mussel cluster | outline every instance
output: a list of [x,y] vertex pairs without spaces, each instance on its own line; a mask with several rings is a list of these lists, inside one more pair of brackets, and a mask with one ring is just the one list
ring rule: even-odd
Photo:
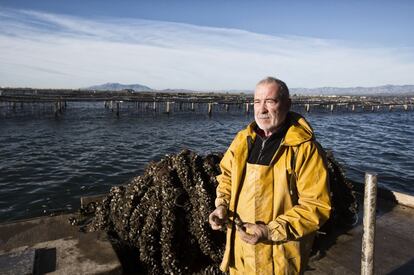
[[[112,187],[108,195],[100,202],[80,210],[85,215],[93,216],[82,227],[87,231],[105,230],[114,234],[123,243],[138,250],[137,264],[145,268],[145,273],[152,274],[222,274],[218,267],[224,253],[225,235],[222,231],[212,231],[208,223],[208,216],[214,208],[215,190],[217,185],[216,176],[220,173],[219,164],[222,154],[212,154],[202,157],[191,151],[185,150],[175,155],[168,155],[157,163],[150,163],[145,170],[144,174],[131,179],[127,185]],[[331,179],[343,185],[346,181],[336,162],[328,158]],[[343,194],[338,194],[337,199],[341,204],[341,211],[356,201],[347,196],[345,201],[341,201],[342,195],[346,196],[352,193],[349,185],[345,185],[346,192],[340,189]],[[74,218],[71,222],[80,225],[80,218]],[[335,176],[331,173],[340,173]]]
[[327,154],[330,188],[332,209],[330,218],[322,228],[328,230],[328,227],[346,228],[354,226],[358,221],[358,204],[355,196],[355,192],[352,191],[353,187],[352,183],[346,179],[343,168],[334,157],[332,152],[328,150]]
[[214,208],[215,189],[217,185],[216,177],[220,172],[218,164],[223,155],[217,154],[212,154],[202,157],[187,149],[175,155],[168,155],[157,163],[150,163],[145,170],[144,174],[133,178],[127,185],[112,187],[108,195],[94,207],[94,217],[84,228],[88,231],[104,230],[115,233],[122,241],[139,250],[139,257],[140,265],[145,267],[148,274],[222,274],[218,267],[222,257],[225,238],[224,233],[211,230],[208,221],[208,216]]

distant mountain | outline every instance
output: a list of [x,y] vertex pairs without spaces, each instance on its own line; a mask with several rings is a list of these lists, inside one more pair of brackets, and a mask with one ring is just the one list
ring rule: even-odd
[[414,85],[382,85],[384,86],[368,87],[354,87],[342,88],[332,87],[310,88],[294,88],[290,89],[290,94],[305,95],[396,95],[414,95]]
[[[382,85],[384,86],[368,87],[348,87],[344,88],[334,87],[304,88],[290,88],[291,95],[368,95],[372,95],[385,96],[389,95],[400,96],[414,96],[414,85]],[[223,90],[206,90],[200,91],[184,89],[171,89],[155,90],[143,85],[137,84],[131,84],[127,85],[118,83],[107,83],[105,84],[92,86],[84,89],[103,91],[101,90],[118,91],[128,89],[138,92],[140,91],[149,92],[176,93],[185,93],[200,92],[205,93],[205,92],[228,93],[232,94],[235,93],[253,94],[254,90],[233,89]]]
[[[348,87],[344,88],[334,87],[303,88],[289,88],[291,95],[303,95],[307,96],[314,95],[321,95],[325,96],[332,95],[354,95],[359,96],[363,95],[382,96],[414,96],[414,85],[382,85],[384,86],[366,87]],[[226,90],[216,90],[211,92],[225,93],[234,94],[239,94],[243,93],[247,95],[254,93],[254,90],[234,89],[228,89]]]
[[129,84],[111,83],[107,83],[99,85],[91,86],[84,89],[91,90],[95,90],[102,91],[106,90],[111,91],[118,91],[128,89],[136,91],[136,92],[143,91],[147,92],[148,91],[154,91],[151,88],[143,85],[137,84]]

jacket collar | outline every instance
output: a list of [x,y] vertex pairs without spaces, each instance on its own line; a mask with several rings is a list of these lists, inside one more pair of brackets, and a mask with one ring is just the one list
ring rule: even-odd
[[[290,111],[286,117],[289,121],[290,127],[289,127],[283,140],[282,141],[282,145],[291,146],[296,146],[300,144],[313,139],[314,137],[314,133],[312,128],[303,116],[295,112]],[[254,130],[257,126],[256,122],[253,122],[248,125],[247,130],[247,135],[251,137],[252,140],[255,140],[257,134]]]

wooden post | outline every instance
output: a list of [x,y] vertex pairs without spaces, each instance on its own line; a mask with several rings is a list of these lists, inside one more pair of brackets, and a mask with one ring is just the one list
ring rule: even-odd
[[170,114],[170,103],[171,102],[167,101],[166,106],[166,113],[169,114]]
[[246,114],[249,114],[249,105],[250,105],[248,101],[246,104]]
[[210,101],[208,104],[208,116],[211,117],[212,115],[212,104]]
[[355,104],[353,104],[352,107],[351,111],[352,110],[353,113],[355,110]]
[[120,103],[118,100],[116,103],[116,116],[119,117],[120,115]]
[[156,106],[156,102],[154,99],[153,106],[153,110],[155,113],[157,109]]
[[58,104],[57,100],[54,104],[54,113],[55,117],[58,117]]
[[392,111],[393,107],[393,105],[389,105],[389,111]]
[[191,111],[193,111],[194,113],[195,109],[195,105],[193,101],[191,104]]
[[409,110],[408,109],[408,105],[406,104],[403,105],[405,111]]
[[228,112],[229,112],[229,104],[225,104],[225,111]]
[[305,108],[306,112],[309,112],[310,110],[310,104],[308,103],[309,104],[305,104]]
[[371,173],[367,172],[365,175],[364,205],[363,222],[362,252],[361,257],[361,275],[370,275],[374,274],[374,249],[376,217],[376,209],[377,187],[377,176],[375,173]]
[[331,112],[333,112],[334,108],[334,104],[331,104],[330,109]]

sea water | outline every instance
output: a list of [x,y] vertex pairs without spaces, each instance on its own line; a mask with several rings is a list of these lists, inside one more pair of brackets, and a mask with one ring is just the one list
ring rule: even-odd
[[[235,110],[214,112],[210,118],[205,111],[174,111],[169,115],[158,112],[136,112],[131,109],[122,110],[119,117],[99,103],[69,103],[66,111],[57,118],[52,114],[43,113],[36,115],[19,115],[0,118],[0,222],[43,215],[63,210],[72,211],[79,207],[79,197],[107,193],[112,186],[123,184],[129,179],[142,173],[149,161],[158,161],[166,154],[177,153],[183,149],[190,149],[202,154],[213,152],[225,152],[236,133],[254,119],[252,114],[247,115],[241,110]],[[324,147],[333,151],[334,155],[343,166],[349,178],[363,183],[365,170],[377,172],[379,185],[394,190],[414,195],[414,111],[398,111],[390,112],[385,110],[381,112],[312,112],[304,114],[314,129],[317,138]]]

